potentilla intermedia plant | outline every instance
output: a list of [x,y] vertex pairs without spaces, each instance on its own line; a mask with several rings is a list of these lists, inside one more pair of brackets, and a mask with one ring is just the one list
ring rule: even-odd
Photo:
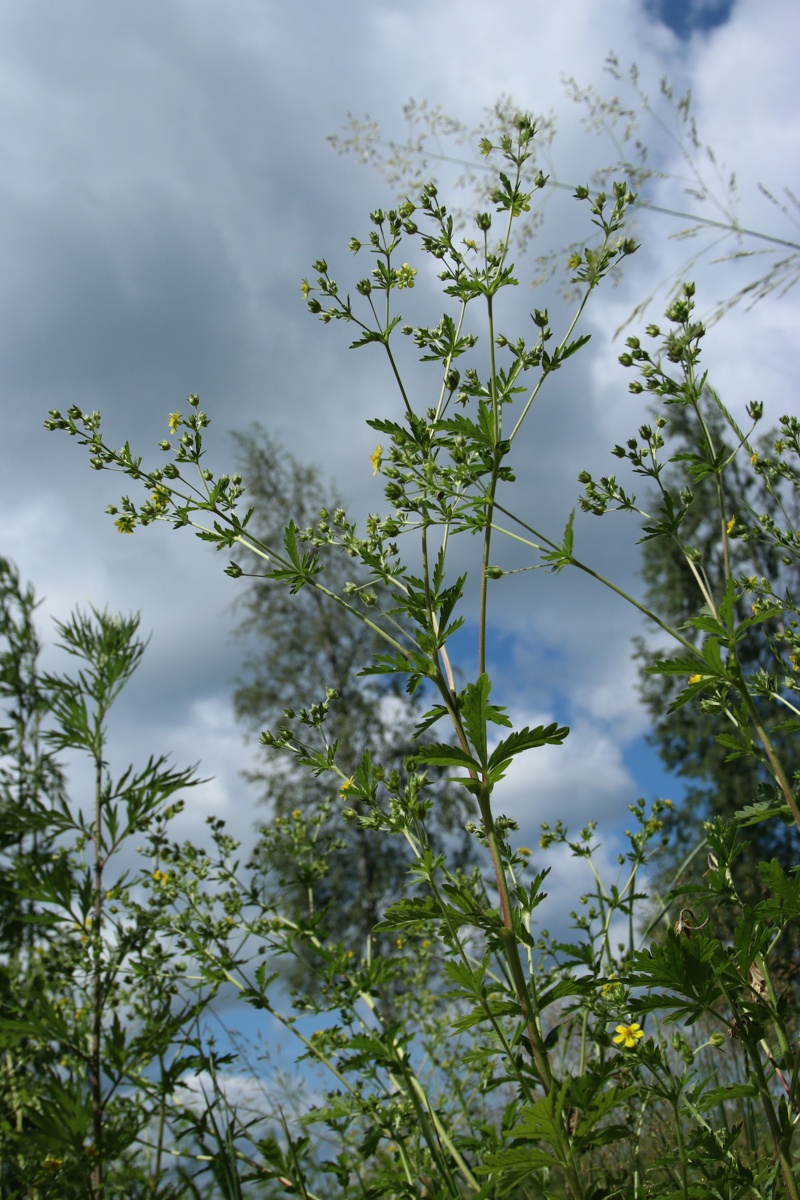
[[[186,964],[159,915],[170,906],[170,875],[158,864],[169,821],[182,805],[176,795],[198,782],[193,770],[173,769],[163,757],[113,773],[108,751],[110,710],[141,660],[145,645],[137,635],[138,618],[103,611],[77,612],[58,626],[59,648],[72,659],[74,671],[47,675],[39,669],[40,642],[33,621],[36,600],[10,564],[0,559],[0,698],[5,726],[0,747],[0,851],[3,870],[0,975],[3,1051],[0,1075],[0,1194],[22,1200],[61,1196],[83,1200],[164,1195],[175,1180],[169,1143],[186,1124],[175,1095],[186,1063],[186,1031],[204,1007],[204,990],[185,982]],[[68,788],[64,754],[89,763],[86,790]]]
[[[702,326],[694,316],[691,286],[668,309],[666,331],[648,328],[652,352],[631,337],[622,364],[640,372],[632,387],[659,407],[615,454],[648,482],[648,510],[613,477],[581,475],[584,509],[599,516],[618,508],[640,515],[645,537],[666,539],[684,556],[697,582],[696,639],[664,621],[578,556],[571,516],[561,540],[540,533],[536,516],[513,509],[515,445],[548,378],[589,340],[577,327],[594,290],[636,247],[624,226],[635,197],[623,181],[606,194],[575,190],[594,230],[591,242],[569,257],[579,301],[562,329],[554,329],[547,309],[534,309],[528,336],[504,332],[504,290],[517,283],[509,256],[512,230],[532,202],[522,183],[536,133],[531,121],[520,115],[513,134],[479,148],[497,170],[491,205],[462,236],[432,184],[393,211],[373,211],[368,232],[349,246],[369,264],[351,290],[341,287],[322,258],[301,286],[312,315],[355,328],[353,347],[373,346],[384,355],[399,396],[396,416],[369,422],[379,439],[370,466],[384,478],[388,509],[358,527],[341,508],[303,529],[289,523],[282,545],[265,545],[249,533],[242,478],[205,467],[206,416],[196,395],[165,419],[164,466],[145,466],[128,445],[118,452],[104,442],[98,413],[52,411],[45,425],[79,437],[96,469],[122,471],[146,492],[108,509],[120,534],[165,520],[232,554],[228,575],[256,574],[293,592],[309,587],[375,631],[383,647],[363,669],[400,678],[430,699],[404,770],[388,770],[369,753],[344,762],[325,730],[335,691],[314,697],[261,739],[329,783],[342,820],[402,837],[414,856],[407,892],[389,905],[378,928],[394,935],[397,954],[376,959],[370,949],[326,941],[324,916],[310,904],[308,921],[282,920],[277,899],[266,905],[226,853],[201,865],[205,881],[216,871],[229,922],[185,907],[181,933],[212,980],[226,981],[298,1037],[306,1057],[333,1073],[328,1100],[250,1147],[250,1178],[276,1180],[304,1195],[666,1197],[798,1195],[792,1147],[798,1108],[795,990],[772,983],[770,959],[800,905],[799,878],[775,862],[761,864],[762,900],[745,905],[736,894],[730,869],[748,821],[800,822],[795,784],[781,765],[771,731],[795,727],[800,632],[794,598],[764,578],[727,576],[715,592],[696,550],[680,537],[695,479],[723,477],[734,455],[748,456],[756,481],[787,515],[798,486],[799,424],[787,417],[773,456],[760,456],[700,373]],[[567,944],[534,929],[546,915],[545,870],[529,871],[530,852],[514,843],[515,822],[501,815],[504,776],[517,756],[565,741],[569,730],[557,724],[515,729],[488,673],[491,589],[503,586],[502,540],[529,548],[532,565],[588,573],[650,619],[678,650],[654,669],[687,679],[674,703],[699,705],[719,718],[719,736],[733,755],[750,756],[762,766],[763,789],[736,824],[709,823],[702,851],[709,865],[701,884],[663,898],[646,896],[642,876],[661,839],[665,801],[632,806],[635,821],[613,886],[597,874],[593,823],[572,838],[560,824],[542,831],[542,851],[563,843],[594,870],[594,887],[574,916],[575,938]],[[459,874],[426,837],[429,767],[444,768],[474,803],[469,829],[485,851],[486,873]],[[761,520],[757,505],[731,513],[719,486],[719,539],[768,539],[788,562],[796,563],[799,543],[792,521]],[[298,812],[269,831],[267,848],[295,860],[311,896],[325,853],[314,851],[313,825]],[[434,260],[446,307],[436,326],[406,324],[396,306],[409,303],[425,257]],[[271,957],[303,955],[319,986],[283,1011]],[[420,406],[404,380],[395,346],[409,337],[431,370],[432,386]],[[469,614],[478,626],[474,676],[460,688],[450,640]],[[478,613],[467,612],[466,574],[449,567],[454,538],[466,532],[474,550]],[[355,558],[368,575],[338,590],[327,586],[321,547]],[[751,637],[768,640],[775,669],[749,678],[740,665],[740,646]],[[668,423],[676,405],[691,423],[694,451],[670,460]],[[734,433],[735,450],[721,454],[706,415],[713,408]],[[735,913],[733,945],[720,942],[720,912]],[[682,467],[683,486],[663,485],[663,464]],[[303,1030],[304,1012],[328,1014],[313,1034]],[[324,1129],[325,1151],[314,1150],[305,1129]],[[244,948],[258,942],[264,959],[256,968]],[[180,884],[191,899],[191,860]],[[616,943],[621,917],[629,934]]]

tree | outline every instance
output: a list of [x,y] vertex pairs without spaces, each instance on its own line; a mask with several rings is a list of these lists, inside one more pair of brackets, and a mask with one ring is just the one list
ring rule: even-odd
[[[378,636],[311,587],[296,593],[256,575],[240,601],[243,616],[238,632],[247,645],[246,661],[234,695],[235,714],[254,732],[300,727],[303,737],[319,749],[336,742],[339,761],[356,766],[367,749],[389,770],[404,774],[406,759],[412,754],[411,733],[423,710],[419,692],[414,697],[360,672],[379,647]],[[381,918],[385,897],[403,889],[411,856],[399,854],[396,842],[356,821],[342,822],[341,814],[347,789],[345,784],[339,796],[272,746],[265,746],[264,767],[248,776],[261,787],[262,801],[270,810],[270,837],[255,853],[269,889],[293,877],[292,912],[306,921],[324,912],[328,935],[363,944]],[[315,468],[302,464],[258,425],[250,433],[237,435],[238,461],[254,513],[249,528],[265,544],[279,544],[290,518],[303,530],[324,532],[341,521],[339,500],[324,489]],[[435,841],[446,841],[463,867],[474,859],[464,825],[469,814],[463,801],[440,781],[429,830]],[[377,604],[379,585],[368,584],[362,568],[324,544],[317,548],[328,588],[351,597],[365,612]],[[310,696],[316,696],[326,721],[315,726]],[[303,857],[306,869],[298,886],[296,864]]]
[[[690,555],[681,552],[676,544],[650,539],[644,540],[642,574],[646,584],[645,603],[672,625],[683,629],[688,639],[698,645],[702,632],[686,623],[695,614],[701,582],[716,597],[724,593],[726,554],[738,579],[772,580],[775,592],[798,595],[800,579],[796,557],[782,555],[766,526],[786,508],[794,525],[798,523],[797,496],[789,489],[755,491],[759,478],[742,467],[720,411],[709,407],[709,433],[721,457],[731,463],[720,479],[727,510],[736,516],[724,539],[716,516],[714,476],[708,475],[695,480],[682,529],[682,540]],[[660,867],[661,883],[668,885],[688,854],[703,842],[703,823],[717,814],[728,820],[763,796],[770,775],[756,758],[730,758],[730,748],[718,742],[719,717],[699,705],[672,707],[680,688],[677,678],[657,680],[649,670],[663,656],[663,649],[638,639],[635,653],[641,664],[641,692],[653,724],[649,737],[666,766],[685,782],[680,808],[665,820],[671,836]],[[756,824],[746,830],[748,846],[735,863],[735,879],[741,894],[752,900],[758,893],[757,861],[776,858],[787,871],[797,859],[800,843],[796,829],[773,823]],[[786,630],[779,624],[770,637],[744,638],[738,652],[747,672],[774,676],[785,670],[787,650],[782,638]],[[680,457],[692,454],[685,413],[675,407],[670,422],[673,467],[665,473],[665,486],[675,488]],[[777,729],[773,739],[777,750],[792,775],[800,769],[800,752],[794,731]],[[760,438],[758,454],[766,460],[779,436],[775,431]],[[681,874],[681,883],[700,877],[708,865],[699,860]]]

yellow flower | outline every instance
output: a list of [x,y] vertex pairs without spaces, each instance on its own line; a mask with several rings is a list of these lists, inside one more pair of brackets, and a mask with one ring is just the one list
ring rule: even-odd
[[411,267],[408,263],[404,263],[397,271],[397,285],[398,289],[407,288],[414,288],[414,278],[417,273],[416,269]]
[[382,446],[378,445],[370,456],[370,461],[373,468],[373,475],[377,474],[381,464]]
[[302,815],[301,809],[293,809],[291,815],[293,819],[298,820]]
[[303,297],[307,299],[311,289],[306,279],[303,279],[301,285],[301,290]]
[[581,265],[582,257],[579,253],[573,253],[568,259],[567,264],[568,268],[572,270],[577,269]]
[[640,1027],[638,1023],[634,1022],[629,1025],[623,1025],[621,1024],[616,1027],[616,1036],[611,1040],[615,1043],[626,1048],[634,1048],[637,1039],[644,1037],[644,1032]]
[[158,485],[151,494],[151,499],[153,504],[159,511],[165,509],[168,504],[170,496],[169,490],[162,485]]
[[351,776],[346,779],[339,789],[340,795],[344,796],[348,792],[354,787],[354,778],[355,777]]
[[135,526],[135,518],[129,514],[123,514],[113,523],[120,534],[132,534]]
[[180,412],[169,413],[169,426],[170,434],[174,434],[179,426],[181,418]]
[[169,879],[169,874],[158,869],[153,872],[152,877],[156,883],[160,883],[161,887],[165,887]]
[[700,674],[695,674],[690,676],[688,681],[689,685],[693,685],[700,682],[702,677]]
[[736,520],[735,516],[732,516],[727,523],[727,533],[731,533],[736,524]]
[[758,458],[758,454],[754,452],[751,456],[750,461],[751,461],[751,465],[755,466],[756,463]]

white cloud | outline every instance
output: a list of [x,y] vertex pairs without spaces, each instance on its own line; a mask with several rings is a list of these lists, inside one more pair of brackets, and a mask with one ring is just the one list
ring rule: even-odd
[[[514,759],[504,779],[495,791],[497,811],[515,819],[521,827],[518,836],[522,844],[537,845],[542,822],[554,823],[560,819],[575,836],[581,827],[590,821],[598,821],[601,836],[608,834],[625,814],[629,805],[637,798],[636,786],[623,764],[619,744],[585,720],[574,725],[562,746],[546,746],[528,751]],[[539,713],[515,713],[515,727],[549,725],[553,718]]]
[[[321,328],[304,310],[298,282],[320,253],[354,275],[346,242],[387,193],[375,175],[329,153],[324,140],[353,113],[369,112],[393,131],[402,130],[401,105],[413,94],[472,122],[504,91],[538,112],[559,111],[562,131],[552,153],[557,177],[577,182],[607,153],[580,132],[580,111],[563,98],[561,73],[614,90],[601,65],[612,47],[623,65],[636,58],[652,95],[665,72],[692,89],[701,135],[739,175],[743,220],[761,229],[777,218],[754,184],[795,186],[800,119],[792,60],[800,14],[790,0],[740,0],[727,23],[685,45],[632,0],[594,6],[575,0],[532,11],[522,0],[501,0],[491,11],[479,3],[353,5],[333,10],[326,0],[310,0],[301,12],[287,5],[155,3],[105,10],[81,0],[62,13],[39,2],[12,0],[0,14],[4,157],[10,165],[0,189],[4,432],[0,501],[7,519],[4,547],[48,599],[42,614],[64,617],[76,602],[142,610],[142,630],[155,633],[125,712],[120,758],[169,748],[178,763],[195,761],[217,780],[192,796],[192,817],[228,815],[238,835],[259,815],[237,779],[246,757],[227,701],[237,664],[227,637],[235,585],[221,574],[224,558],[205,553],[190,535],[147,530],[119,538],[102,510],[127,484],[90,473],[73,443],[40,430],[48,407],[102,407],[112,443],[127,439],[148,455],[187,392],[198,389],[212,416],[209,444],[213,464],[230,462],[226,432],[258,418],[285,438],[290,449],[337,478],[355,514],[378,507],[380,491],[367,462],[375,440],[363,418],[394,404],[390,378],[372,347],[350,355],[341,328]],[[563,750],[542,752],[507,780],[511,806],[523,813],[558,810],[579,823],[589,813],[619,814],[637,788],[624,768],[621,748],[643,730],[629,641],[633,626],[621,603],[584,576],[532,573],[501,581],[491,595],[498,700],[532,711],[557,707],[576,728]],[[678,226],[653,216],[642,223],[643,244],[618,292],[607,288],[591,311],[592,346],[555,377],[518,449],[521,502],[532,523],[558,536],[579,491],[577,472],[612,470],[608,449],[631,434],[642,417],[609,336],[647,287],[682,265],[688,245],[667,240]],[[707,365],[726,402],[739,412],[747,399],[766,397],[781,412],[795,402],[797,297],[729,316],[708,337]],[[577,519],[578,549],[590,564],[635,589],[637,552],[631,523]],[[700,301],[734,285],[738,263],[699,271]],[[558,194],[549,205],[553,245],[570,229],[572,205]],[[504,319],[522,330],[533,301],[521,286],[504,308]],[[684,169],[663,139],[655,152],[666,169]],[[510,565],[528,565],[534,556],[498,547]],[[686,197],[666,182],[657,197],[663,203]]]

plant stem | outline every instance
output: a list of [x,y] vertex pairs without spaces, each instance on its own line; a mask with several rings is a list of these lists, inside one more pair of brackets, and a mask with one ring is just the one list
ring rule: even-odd
[[92,973],[92,1027],[89,1066],[93,1137],[95,1159],[91,1175],[92,1200],[103,1200],[104,1195],[103,1162],[103,1113],[101,1072],[102,1036],[103,951],[102,936],[102,900],[103,868],[102,845],[103,819],[103,770],[102,743],[98,731],[98,743],[95,749],[95,804],[93,838],[94,861],[93,866],[93,920],[91,933]]

